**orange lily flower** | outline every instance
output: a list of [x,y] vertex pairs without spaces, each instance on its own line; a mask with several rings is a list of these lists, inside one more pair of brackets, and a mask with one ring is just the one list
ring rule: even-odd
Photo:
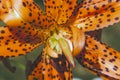
[[120,80],[120,62],[119,64],[120,59],[120,55],[117,51],[94,39],[88,32],[105,28],[106,27],[115,23],[120,22],[120,0],[84,0],[79,4],[77,4],[77,0],[46,0],[44,1],[45,5],[45,11],[42,11],[38,5],[33,1],[35,0],[0,0],[0,20],[1,20],[6,23],[6,26],[1,26],[0,29],[0,56],[4,58],[9,57],[16,57],[20,55],[25,55],[30,52],[35,48],[39,46],[44,43],[46,44],[46,45],[41,56],[38,57],[38,58],[33,64],[29,73],[28,74],[28,80],[72,80],[72,75],[71,71],[75,66],[75,64],[73,58],[76,58],[79,62],[82,65],[86,68],[100,76],[106,79],[111,80]]

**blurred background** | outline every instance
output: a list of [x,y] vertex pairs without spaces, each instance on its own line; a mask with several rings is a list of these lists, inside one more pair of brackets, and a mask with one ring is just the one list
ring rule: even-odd
[[[41,46],[37,48],[33,51],[25,56],[22,56],[14,58],[10,58],[10,60],[11,64],[17,68],[15,73],[11,73],[7,68],[6,69],[2,62],[0,64],[0,80],[26,80],[25,71],[26,63],[26,59],[31,60],[32,60],[32,61],[36,59],[36,57],[40,54],[42,50],[42,46]],[[120,23],[116,23],[118,24],[114,24],[114,25],[107,28],[103,29],[102,33],[102,37],[101,41],[112,47],[117,50],[120,51]],[[92,74],[84,68],[82,67],[78,64],[77,65],[75,69],[73,69],[73,72],[74,80],[103,80],[101,79],[96,76]],[[40,5],[42,9],[44,9],[43,5],[43,1],[41,0],[36,0],[36,2]],[[0,25],[3,25],[2,21],[1,23],[0,21]],[[80,0],[77,1],[80,2]]]

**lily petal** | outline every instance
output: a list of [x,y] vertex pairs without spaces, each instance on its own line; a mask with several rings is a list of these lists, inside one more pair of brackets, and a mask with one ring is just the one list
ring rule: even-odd
[[53,16],[53,18],[58,22],[56,23],[61,24],[66,23],[66,22],[72,14],[76,5],[76,1],[78,0],[45,0],[45,8],[46,12],[49,16]]
[[92,4],[92,2],[87,5],[88,4],[80,6],[79,10],[77,11],[75,15],[71,17],[71,19],[70,23],[74,22],[73,23],[73,25],[79,28],[84,31],[91,31],[101,29],[105,27],[109,27],[107,26],[112,25],[115,23],[120,22],[120,1],[118,0],[114,0],[108,1],[110,0],[103,0],[105,1],[101,1],[97,2],[96,0],[96,3]]
[[[35,79],[40,80],[64,80],[62,79],[68,80],[72,80],[71,73],[72,75],[71,70],[66,70],[68,71],[62,70],[60,70],[61,68],[56,67],[61,64],[62,64],[64,65],[60,65],[63,67],[63,66],[67,68],[70,68],[68,66],[63,63],[61,63],[61,60],[60,62],[58,61],[59,59],[60,58],[51,59],[50,57],[46,56],[45,51],[44,51],[42,55],[41,57],[41,55],[36,59],[31,68],[32,68],[28,75],[28,80],[37,80]],[[59,62],[59,64],[56,65],[56,63],[58,63]],[[64,59],[63,57],[62,59]],[[55,60],[57,59],[57,61]],[[64,69],[66,68],[62,68]]]
[[30,52],[35,48],[40,45],[40,43],[36,44],[26,43],[22,43],[15,38],[13,34],[9,31],[8,27],[0,27],[0,56],[5,57],[13,57],[21,55],[24,55]]
[[[34,44],[44,42],[42,40],[44,39],[40,36],[44,36],[41,34],[43,34],[43,30],[42,30],[38,28],[36,28],[30,25],[30,24],[26,22],[22,19],[21,18],[21,17],[17,15],[13,12],[10,13],[2,15],[0,15],[0,19],[4,22],[5,22],[8,28],[12,35],[15,35],[13,36],[17,38],[15,39],[17,39],[22,43],[30,43]],[[47,33],[46,35],[48,35]],[[44,35],[45,37],[45,34]]]
[[23,19],[28,22],[35,27],[36,26],[38,28],[48,28],[50,25],[55,24],[54,20],[49,16],[48,16],[45,14],[43,12],[38,5],[34,2],[32,1],[34,0],[29,1],[31,0],[11,0],[13,5],[12,4],[14,11],[16,11],[17,14]]
[[110,80],[119,80],[120,78],[120,62],[119,64],[120,58],[120,53],[110,47],[106,46],[106,45],[99,42],[95,40],[89,36],[87,34],[86,38],[86,42],[85,51],[78,56],[77,55],[77,59],[81,65],[82,65],[91,71],[92,71],[98,75],[106,78]]
[[0,15],[8,13],[11,9],[12,7],[11,1],[9,0],[3,1],[5,0],[0,0]]

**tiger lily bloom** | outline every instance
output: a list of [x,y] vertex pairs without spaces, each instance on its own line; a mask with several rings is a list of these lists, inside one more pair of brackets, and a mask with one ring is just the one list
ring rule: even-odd
[[29,80],[72,80],[72,68],[76,67],[75,66],[74,59],[75,57],[81,65],[86,68],[98,75],[108,80],[120,80],[120,53],[117,51],[96,40],[89,33],[92,31],[99,30],[114,24],[115,23],[120,22],[120,0],[84,0],[79,4],[77,4],[77,0],[45,0],[44,3],[45,7],[45,11],[42,11],[38,5],[33,1],[35,0],[0,0],[0,20],[2,20],[5,24],[6,22],[6,26],[1,26],[0,29],[0,56],[4,58],[9,57],[16,57],[20,55],[25,55],[33,50],[42,44],[45,44],[45,47],[42,53],[38,58],[32,65],[27,77],[28,79]]

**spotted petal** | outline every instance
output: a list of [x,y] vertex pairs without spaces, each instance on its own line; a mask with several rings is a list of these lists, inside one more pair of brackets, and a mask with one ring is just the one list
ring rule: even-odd
[[20,41],[22,42],[20,43],[33,43],[33,44],[37,43],[42,42],[42,37],[40,36],[44,36],[41,34],[43,34],[43,30],[40,29],[32,26],[28,23],[26,22],[22,19],[21,18],[21,17],[17,15],[13,12],[7,14],[5,14],[1,16],[0,17],[6,24],[7,25],[9,26],[7,26],[10,31],[14,36],[15,37]]
[[0,27],[0,56],[5,57],[10,57],[22,55],[26,55],[25,54],[30,52],[35,48],[41,44],[36,44],[26,43],[22,43],[16,39],[13,35],[9,30],[8,27]]
[[11,10],[12,6],[11,5],[11,1],[9,0],[3,1],[5,0],[0,0],[0,15],[7,13]]
[[92,0],[90,5],[90,3],[86,3],[86,5],[81,5],[78,11],[78,13],[77,11],[73,17],[72,17],[70,22],[72,23],[73,21],[73,25],[83,30],[84,31],[91,31],[99,29],[106,27],[110,26],[108,25],[114,25],[112,24],[116,23],[120,21],[120,1],[118,0],[109,0],[99,1],[99,0],[97,1],[99,2],[95,1],[97,3],[91,4],[93,3]]
[[[42,29],[38,28],[37,28],[31,25],[27,22],[24,21],[13,9],[12,7],[11,10],[1,15],[0,14],[0,19],[4,22],[5,22],[7,26],[5,27],[0,27],[0,32],[1,30],[0,37],[0,47],[1,51],[0,52],[0,56],[6,57],[17,56],[23,54],[25,55],[26,53],[31,52],[31,51],[42,43],[44,39],[43,36],[44,38],[44,34],[41,38],[41,36],[43,33],[43,31],[39,31]],[[4,11],[3,7],[1,8],[0,8],[3,12]],[[8,0],[7,0],[7,1],[5,1],[6,4],[7,2],[8,1],[8,4],[10,1]],[[3,4],[4,3],[0,3],[2,6]],[[8,8],[7,6],[6,8]]]
[[[82,4],[83,2],[83,5],[89,5],[94,4],[105,1],[106,0],[83,0]],[[112,1],[114,0],[110,0]],[[109,0],[109,2],[110,2],[110,1]]]
[[32,65],[31,71],[29,72],[28,76],[28,80],[64,80],[62,79],[68,80],[72,80],[72,75],[71,77],[72,72],[71,74],[71,69],[69,69],[68,61],[67,63],[65,60],[65,57],[61,57],[64,61],[63,63],[61,60],[58,59],[60,58],[56,59],[58,58],[54,59],[49,57],[45,54],[45,50],[44,52],[41,57],[41,54]]
[[34,0],[29,1],[31,0],[11,0],[13,5],[12,5],[14,9],[15,12],[22,18],[26,21],[35,26],[41,28],[47,28],[51,25],[55,23],[53,19],[49,16],[45,15],[40,8],[35,2],[32,1]]
[[65,23],[69,18],[72,14],[74,10],[76,4],[76,0],[45,0],[45,8],[46,12],[49,16],[53,16],[53,17],[57,22],[59,24]]
[[81,65],[82,65],[88,69],[96,73],[97,73],[97,75],[104,77],[110,80],[119,80],[120,78],[120,62],[119,64],[120,58],[120,53],[110,47],[106,46],[106,45],[99,42],[95,40],[89,36],[86,36],[86,40],[85,51],[78,56],[77,59]]

